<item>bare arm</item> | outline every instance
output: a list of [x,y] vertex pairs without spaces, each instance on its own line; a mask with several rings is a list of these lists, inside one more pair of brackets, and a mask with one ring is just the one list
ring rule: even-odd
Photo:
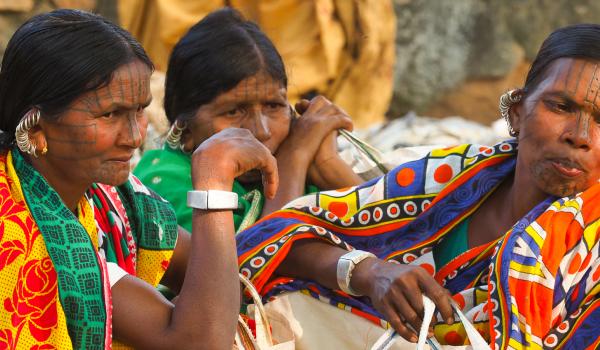
[[178,239],[170,262],[167,270],[162,278],[160,283],[168,288],[175,293],[179,295],[184,280],[190,253],[191,241],[190,233],[181,227],[178,227]]
[[[232,212],[228,210],[218,211],[206,211],[194,210],[192,223],[193,231],[190,242],[186,272],[179,296],[175,305],[166,300],[154,288],[142,281],[128,275],[113,286],[113,327],[115,338],[137,348],[156,349],[232,349],[239,307],[240,291],[237,270],[237,263]],[[265,180],[265,193],[271,197],[277,188],[276,162],[267,149],[246,130],[238,129],[227,129],[213,136],[199,146],[192,158],[192,182],[195,189],[200,190],[212,189],[230,190],[235,177],[254,168],[262,170]],[[166,280],[177,280],[177,276],[167,276]]]

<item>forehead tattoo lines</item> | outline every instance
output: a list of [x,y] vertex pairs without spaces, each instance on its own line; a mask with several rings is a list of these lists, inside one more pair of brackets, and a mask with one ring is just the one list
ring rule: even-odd
[[233,93],[234,98],[246,101],[251,100],[258,100],[264,97],[271,98],[270,91],[273,90],[277,90],[278,95],[282,84],[264,74],[260,73],[245,79],[234,88]]
[[[586,93],[583,102],[586,107],[591,107],[592,110],[597,110],[596,102],[600,88],[600,79],[598,69],[598,65],[594,64],[592,67],[588,67],[588,62],[583,61],[579,64],[569,64],[567,70],[564,85],[566,95],[576,96],[580,89],[586,88],[582,93]],[[589,141],[592,115],[579,107],[576,113],[575,135]],[[592,72],[590,79],[586,81],[583,77],[586,68]]]
[[594,108],[597,108],[595,104],[597,100],[598,94],[599,89],[600,91],[600,79],[598,69],[598,65],[596,64],[593,69],[593,73],[588,85],[588,87],[586,93],[585,102],[591,103]]

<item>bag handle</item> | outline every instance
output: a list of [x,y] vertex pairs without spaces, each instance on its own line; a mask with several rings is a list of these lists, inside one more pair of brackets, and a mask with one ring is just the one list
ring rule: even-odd
[[[473,349],[482,350],[491,350],[488,344],[463,313],[458,305],[454,301],[451,304],[460,321],[463,325],[467,334],[469,340]],[[417,344],[417,350],[423,350],[427,335],[429,326],[433,317],[436,306],[432,300],[425,295],[423,295],[424,313],[424,318],[421,326],[418,343]]]
[[254,305],[254,318],[256,325],[256,342],[260,348],[269,347],[274,346],[270,326],[267,316],[261,297],[251,281],[241,274],[239,274],[240,280],[253,299]]
[[375,164],[375,165],[383,174],[387,174],[391,170],[387,168],[382,160],[383,158],[379,150],[359,138],[353,133],[344,129],[338,129],[339,134],[343,137],[360,152],[364,156],[368,159]]
[[[427,338],[429,326],[432,320],[436,306],[432,300],[423,294],[424,313],[423,322],[420,330],[416,350],[424,350],[426,341],[432,350],[440,350],[443,348],[434,337],[430,338]],[[464,327],[470,342],[473,349],[480,350],[491,350],[491,349],[483,337],[479,333],[463,313],[460,308],[456,303],[452,302],[451,305]],[[370,350],[385,350],[389,349],[400,335],[398,335],[391,327],[381,336]]]

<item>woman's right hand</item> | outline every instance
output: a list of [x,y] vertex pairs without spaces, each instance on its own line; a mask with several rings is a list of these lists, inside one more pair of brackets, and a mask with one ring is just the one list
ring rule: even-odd
[[[370,257],[357,265],[352,276],[352,286],[369,297],[374,307],[383,314],[385,318],[390,324],[401,336],[410,341],[416,342],[423,318],[424,308],[422,298],[423,294],[427,295],[434,303],[445,321],[450,324],[454,321],[451,303],[452,299],[449,292],[444,288],[424,269],[418,266],[391,263]],[[430,337],[432,334],[432,328],[430,328]]]
[[294,160],[295,166],[299,161],[308,168],[309,164],[313,161],[315,156],[321,145],[327,136],[336,133],[338,129],[343,129],[352,130],[353,126],[351,119],[343,110],[322,96],[317,96],[310,101],[306,100],[301,100],[296,104],[296,108],[301,115],[292,122],[289,135],[278,149],[278,155],[282,155],[282,153],[295,154]]
[[227,128],[213,135],[199,145],[192,155],[192,183],[195,189],[214,189],[230,191],[235,178],[251,170],[256,169],[261,170],[265,195],[269,198],[273,198],[277,190],[278,180],[277,162],[271,152],[246,129],[236,128]]

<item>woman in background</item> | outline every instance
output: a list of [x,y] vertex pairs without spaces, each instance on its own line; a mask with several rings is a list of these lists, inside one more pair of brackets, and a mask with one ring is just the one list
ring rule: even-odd
[[249,226],[258,218],[278,209],[291,200],[317,188],[307,189],[307,182],[321,189],[331,189],[356,185],[363,182],[337,154],[336,143],[337,128],[352,129],[352,121],[341,109],[320,96],[310,101],[303,100],[295,106],[301,116],[297,118],[287,99],[287,77],[283,61],[270,40],[255,24],[246,20],[234,9],[225,8],[211,13],[191,28],[175,47],[171,55],[167,72],[164,104],[167,117],[172,125],[164,149],[145,152],[134,172],[143,182],[172,203],[182,228],[191,229],[191,211],[185,204],[185,191],[191,188],[190,167],[190,153],[203,141],[220,130],[231,127],[248,129],[277,159],[280,187],[274,198],[265,200],[259,174],[255,172],[245,174],[236,179],[232,188],[239,196],[239,209],[234,212],[235,227],[239,230]]

